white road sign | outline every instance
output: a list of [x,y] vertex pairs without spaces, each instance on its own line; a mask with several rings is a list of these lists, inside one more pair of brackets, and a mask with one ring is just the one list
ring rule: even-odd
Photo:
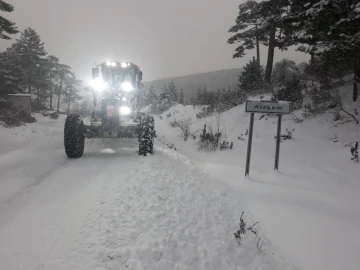
[[291,104],[290,102],[280,101],[263,101],[247,100],[246,103],[246,107],[245,112],[254,113],[264,113],[283,114],[289,114],[291,111]]

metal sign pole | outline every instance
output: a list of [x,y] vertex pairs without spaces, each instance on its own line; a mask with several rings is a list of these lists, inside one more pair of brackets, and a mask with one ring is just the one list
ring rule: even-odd
[[251,152],[252,142],[253,131],[254,119],[254,113],[251,113],[250,118],[249,134],[248,137],[248,145],[247,152],[246,167],[245,176],[247,176],[249,175],[250,165]]
[[279,164],[280,145],[281,130],[282,118],[282,114],[279,114],[278,117],[277,135],[276,140],[276,145],[275,162],[275,166],[274,170],[278,170]]

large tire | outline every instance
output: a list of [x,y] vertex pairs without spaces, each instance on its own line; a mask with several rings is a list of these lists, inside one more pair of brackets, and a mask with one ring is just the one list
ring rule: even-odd
[[143,155],[145,156],[148,154],[153,154],[154,136],[155,133],[154,128],[154,118],[151,116],[142,116],[141,119],[140,127],[139,140],[139,155]]
[[64,135],[64,141],[65,151],[66,155],[70,158],[79,158],[83,155],[84,149],[85,138],[84,135],[84,124],[81,116],[79,115],[72,114],[68,115],[65,122]]

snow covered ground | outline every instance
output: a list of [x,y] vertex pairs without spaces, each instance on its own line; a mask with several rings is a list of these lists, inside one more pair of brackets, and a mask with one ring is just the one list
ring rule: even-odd
[[[137,154],[137,142],[129,140],[87,140],[84,157],[76,161],[67,159],[63,149],[63,133],[64,117],[54,121],[37,114],[38,123],[11,129],[0,128],[0,270],[27,269],[251,269],[360,270],[360,210],[360,164],[351,161],[349,143],[360,139],[360,126],[348,121],[347,115],[337,123],[331,113],[323,114],[299,124],[291,120],[291,116],[284,117],[283,129],[295,129],[292,140],[281,142],[280,171],[274,173],[276,118],[256,116],[250,174],[249,178],[244,177],[249,116],[241,105],[221,114],[221,129],[230,132],[228,140],[234,142],[234,149],[215,152],[203,152],[198,150],[199,133],[185,141],[179,135],[179,131],[168,124],[175,119],[191,119],[193,132],[201,130],[204,124],[214,123],[214,118],[196,119],[197,108],[178,105],[156,119],[157,138],[155,155],[141,158]],[[257,240],[248,232],[239,246],[232,235],[239,227],[239,217],[244,210],[248,225],[260,222],[256,227],[264,242],[261,253],[257,247]],[[353,111],[347,101],[350,97],[344,96],[344,108]],[[176,149],[168,148],[167,144],[174,144]],[[302,112],[295,112],[300,117]]]
[[[254,219],[258,221],[268,237],[276,247],[300,269],[333,270],[345,269],[350,270],[360,269],[360,210],[360,164],[350,160],[350,148],[345,146],[350,142],[360,141],[360,126],[353,123],[338,124],[347,120],[346,116],[342,121],[334,122],[332,114],[327,113],[297,124],[290,120],[291,116],[284,117],[283,131],[295,129],[292,139],[281,143],[280,164],[280,172],[274,172],[275,141],[277,117],[265,117],[260,120],[261,114],[255,116],[255,122],[250,174],[250,178],[244,178],[247,143],[247,136],[244,135],[249,125],[249,115],[245,113],[243,104],[221,114],[221,129],[229,131],[235,126],[228,139],[234,142],[234,149],[212,153],[198,151],[199,132],[196,139],[189,138],[186,142],[179,136],[179,130],[171,128],[169,124],[173,119],[192,118],[192,132],[201,130],[204,124],[215,123],[215,118],[196,119],[197,110],[191,106],[176,106],[163,114],[163,119],[156,120],[158,136],[163,143],[174,144],[178,151],[186,156],[220,183],[224,183],[236,193],[242,207],[254,214]],[[237,140],[242,133],[245,140]],[[166,115],[170,112],[172,116],[167,119]],[[343,89],[345,93],[352,93],[347,89]],[[300,117],[302,111],[295,113]],[[344,97],[344,102],[351,97]]]
[[290,261],[282,259],[281,253],[265,237],[264,254],[258,252],[256,239],[248,232],[239,247],[232,234],[239,228],[239,218],[242,210],[249,225],[256,221],[241,203],[241,198],[230,188],[214,178],[199,167],[196,161],[158,142],[155,155],[147,157],[138,157],[136,142],[128,141],[124,142],[92,140],[88,141],[83,159],[75,160],[66,159],[63,148],[63,132],[64,118],[53,120],[37,115],[38,122],[13,129],[0,128],[0,270],[31,269],[245,269],[294,269]]

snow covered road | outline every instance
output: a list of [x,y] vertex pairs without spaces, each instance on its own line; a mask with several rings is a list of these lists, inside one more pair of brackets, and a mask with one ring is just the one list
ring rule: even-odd
[[[1,131],[2,139],[0,157],[0,270],[27,269],[292,269],[273,250],[266,255],[259,254],[254,238],[250,235],[244,238],[241,247],[235,242],[233,234],[238,228],[238,221],[242,208],[232,191],[212,181],[207,174],[197,168],[190,160],[174,151],[158,145],[154,156],[138,157],[136,143],[127,142],[118,147],[101,143],[88,142],[83,159],[68,160],[63,152],[62,137],[63,121],[50,121],[40,118],[40,122],[27,127]],[[269,242],[267,248],[272,248]]]

